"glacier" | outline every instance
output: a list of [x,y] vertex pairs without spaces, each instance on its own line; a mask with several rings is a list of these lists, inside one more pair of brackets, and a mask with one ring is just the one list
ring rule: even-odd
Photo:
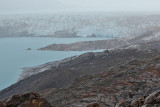
[[108,14],[104,13],[98,13],[100,14],[94,13],[87,13],[89,14],[83,13],[72,13],[65,14],[59,13],[56,13],[52,14],[39,14],[17,15],[1,15],[0,18],[0,37],[3,36],[24,36],[49,37],[118,37],[131,36],[135,36],[141,34],[147,30],[154,27],[160,26],[160,16],[158,15],[141,15],[137,14],[125,15]]

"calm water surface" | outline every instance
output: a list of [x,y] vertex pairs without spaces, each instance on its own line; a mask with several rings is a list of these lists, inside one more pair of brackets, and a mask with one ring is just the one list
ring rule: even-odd
[[[36,49],[55,43],[71,43],[79,41],[97,40],[101,40],[105,38],[61,38],[37,37],[17,37],[13,38],[0,38],[0,90],[1,90],[9,86],[17,81],[22,70],[20,69],[26,67],[30,67],[42,64],[49,62],[59,60],[68,57],[81,54],[86,52],[87,51],[78,52],[80,51],[72,52],[74,51],[69,52],[57,51],[42,51],[36,50]],[[27,48],[31,48],[31,50],[27,50]]]

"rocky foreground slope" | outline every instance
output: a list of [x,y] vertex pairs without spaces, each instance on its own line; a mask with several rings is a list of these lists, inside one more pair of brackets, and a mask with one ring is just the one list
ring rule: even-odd
[[[160,100],[159,99],[160,93],[158,90],[160,90],[160,59],[160,55],[155,55],[157,56],[149,57],[144,59],[140,59],[130,60],[117,65],[117,64],[112,67],[108,69],[104,69],[103,72],[93,75],[89,74],[75,80],[73,84],[67,88],[63,89],[56,89],[48,91],[44,95],[44,97],[48,99],[48,101],[55,105],[63,107],[64,106],[69,105],[72,107],[85,107],[83,106],[89,103],[96,102],[101,106],[99,107],[115,107],[117,104],[117,107],[132,107],[140,107],[145,104],[151,106],[146,106],[149,107],[159,107],[160,105],[154,106],[154,105],[157,101],[159,105],[160,104]],[[152,94],[152,98],[147,98],[146,100],[146,97],[154,91],[158,91],[154,93],[154,97]]]
[[[146,96],[151,93],[157,90],[160,90],[160,78],[159,80],[160,74],[160,56],[159,51],[155,50],[149,50],[127,49],[117,50],[107,51],[95,53],[89,53],[83,54],[79,60],[82,59],[80,62],[77,59],[77,63],[71,61],[63,64],[61,66],[55,67],[24,79],[1,91],[0,92],[0,98],[1,100],[15,94],[30,92],[38,92],[51,103],[54,107],[64,107],[68,106],[75,107],[83,107],[88,104],[96,102],[101,107],[113,107],[122,102],[126,104],[131,104],[132,101],[140,97]],[[83,58],[88,60],[83,60],[82,56],[86,58]]]

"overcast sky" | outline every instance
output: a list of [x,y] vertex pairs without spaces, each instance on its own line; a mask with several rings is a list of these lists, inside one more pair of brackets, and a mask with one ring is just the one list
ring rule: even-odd
[[46,12],[65,11],[86,11],[102,10],[105,11],[160,11],[160,0],[0,0],[0,13],[17,12]]

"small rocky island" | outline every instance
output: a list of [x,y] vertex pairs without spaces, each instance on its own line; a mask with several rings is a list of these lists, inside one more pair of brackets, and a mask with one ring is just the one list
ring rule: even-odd
[[33,50],[31,48],[27,48],[27,50]]

